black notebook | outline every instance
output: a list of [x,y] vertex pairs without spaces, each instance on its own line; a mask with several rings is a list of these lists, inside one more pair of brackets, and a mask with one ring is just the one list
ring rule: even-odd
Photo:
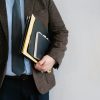
[[43,57],[44,54],[45,56],[45,53],[48,48],[50,42],[48,38],[40,32],[38,32],[37,31],[35,40],[34,53],[34,57],[39,60]]
[[42,22],[32,14],[32,15],[27,21],[27,23],[25,33],[23,37],[24,37],[22,41],[21,51],[23,55],[30,59],[31,60],[36,63],[44,56],[47,51],[50,44],[50,42],[47,28],[46,28]]

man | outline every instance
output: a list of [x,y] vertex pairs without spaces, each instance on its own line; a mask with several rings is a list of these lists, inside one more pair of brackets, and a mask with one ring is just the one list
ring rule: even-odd
[[[49,100],[49,90],[53,88],[55,84],[55,80],[53,72],[53,68],[58,68],[61,63],[64,53],[66,49],[67,40],[68,32],[65,27],[65,26],[57,9],[53,1],[54,0],[0,0],[0,100]],[[49,48],[47,53],[36,65],[32,62],[26,58],[24,57],[18,52],[21,39],[23,32],[24,34],[25,25],[25,21],[28,16],[32,16],[30,15],[33,14],[40,19],[43,23],[48,29],[50,36],[51,42],[52,42]],[[50,69],[52,73],[47,73]]]

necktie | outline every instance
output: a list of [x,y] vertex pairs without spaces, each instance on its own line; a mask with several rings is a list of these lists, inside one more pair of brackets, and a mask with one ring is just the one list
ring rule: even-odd
[[12,11],[12,71],[17,75],[21,75],[24,71],[24,58],[21,54],[20,52],[20,48],[22,36],[22,30],[21,17],[20,2],[20,0],[14,0],[14,3]]

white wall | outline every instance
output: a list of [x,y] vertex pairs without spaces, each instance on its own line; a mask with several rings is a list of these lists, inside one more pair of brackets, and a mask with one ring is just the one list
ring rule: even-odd
[[100,0],[54,0],[61,14],[66,26],[69,31],[69,42],[67,46],[68,50],[67,50],[64,58],[59,70],[55,72],[56,79],[57,83],[56,87],[52,89],[52,90],[50,93],[50,100],[100,100]]

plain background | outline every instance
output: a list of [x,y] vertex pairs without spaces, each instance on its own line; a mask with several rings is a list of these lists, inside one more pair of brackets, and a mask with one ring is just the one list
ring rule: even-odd
[[62,17],[66,26],[69,31],[69,42],[67,46],[67,50],[65,54],[65,56],[61,65],[58,71],[55,71],[56,81],[56,87],[53,88],[50,93],[50,100],[100,100],[100,0],[54,0],[56,5],[57,6]]

